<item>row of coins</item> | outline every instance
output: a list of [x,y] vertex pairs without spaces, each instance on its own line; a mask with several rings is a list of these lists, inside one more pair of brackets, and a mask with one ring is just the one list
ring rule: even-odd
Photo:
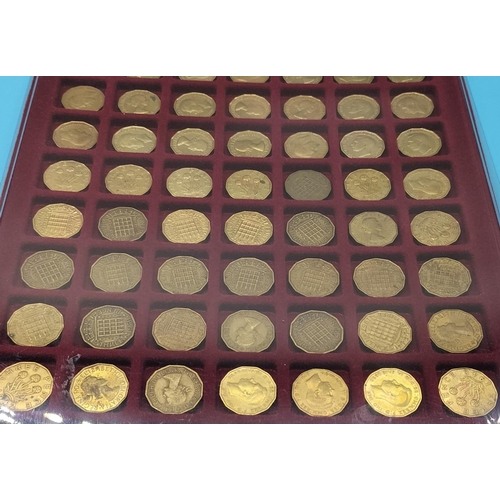
[[[81,369],[72,379],[69,391],[72,402],[81,410],[91,413],[104,413],[118,408],[127,398],[129,386],[128,378],[122,370],[111,364],[98,363]],[[445,406],[458,415],[469,417],[485,416],[495,408],[499,396],[494,383],[485,373],[471,368],[461,367],[449,370],[441,377],[438,387],[440,397]],[[193,410],[203,398],[203,382],[196,371],[181,365],[168,365],[157,370],[147,379],[145,390],[145,396],[152,408],[163,414],[180,414]],[[277,399],[277,386],[272,376],[261,368],[250,366],[241,366],[229,371],[220,382],[219,397],[227,409],[239,415],[254,416],[266,412]],[[422,400],[422,391],[416,379],[409,373],[397,368],[382,368],[368,375],[364,385],[364,396],[369,406],[378,413],[387,417],[406,417],[417,410]],[[330,370],[314,368],[300,374],[294,381],[292,387],[292,398],[299,410],[312,417],[330,417],[341,413],[349,402],[349,389],[342,377]],[[21,362],[9,366],[0,373],[0,403],[12,411],[28,411],[42,405],[51,395],[54,383],[50,370],[35,362]]]

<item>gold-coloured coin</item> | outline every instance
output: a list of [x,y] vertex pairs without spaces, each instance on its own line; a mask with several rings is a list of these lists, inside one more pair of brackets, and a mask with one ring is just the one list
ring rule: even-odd
[[218,77],[214,76],[179,76],[179,79],[189,81],[212,81],[216,79]]
[[145,127],[139,126],[128,126],[120,129],[113,134],[112,143],[114,149],[119,152],[140,153],[151,153],[156,148],[157,140],[154,132]]
[[336,350],[341,344],[344,338],[344,331],[342,326],[338,319],[325,311],[311,310],[300,314],[295,317],[290,326],[290,337],[295,345],[300,349],[307,353],[316,353],[325,354]]
[[286,83],[293,84],[316,84],[321,82],[323,78],[322,76],[283,76],[283,80],[284,79]]
[[164,349],[172,351],[188,351],[194,349],[200,345],[206,336],[206,331],[207,327],[205,321],[201,315],[192,309],[176,307],[163,312],[155,319],[152,329],[152,334],[157,344]]
[[169,213],[162,222],[162,231],[167,240],[173,243],[199,243],[206,240],[210,232],[210,221],[204,214],[198,211],[190,209],[182,209]]
[[229,138],[227,146],[231,155],[235,157],[242,157],[263,158],[268,156],[272,147],[270,139],[265,135],[256,131],[247,130],[236,133]]
[[391,82],[396,83],[416,83],[420,82],[424,80],[425,76],[389,76],[387,77]]
[[295,200],[301,200],[316,201],[326,199],[331,191],[331,185],[330,181],[325,175],[320,172],[312,170],[299,170],[289,175],[285,181],[285,190],[290,197]]
[[445,351],[452,353],[466,353],[478,348],[483,338],[483,333],[481,325],[473,315],[458,309],[446,309],[433,314],[428,323],[429,337],[437,347]]
[[377,158],[381,156],[385,149],[385,144],[383,139],[378,135],[372,132],[364,130],[349,132],[341,138],[340,145],[341,150],[348,158]]
[[336,82],[340,84],[368,84],[372,82],[374,78],[373,76],[335,76],[333,77]]
[[485,374],[481,371],[466,367],[462,367],[449,370],[441,377],[438,388],[440,397],[445,406],[458,415],[472,418],[475,417],[485,416],[493,410],[496,406],[498,398],[498,393],[493,381]]
[[122,113],[127,114],[127,113],[152,115],[159,112],[161,105],[161,100],[155,93],[145,90],[133,90],[125,93],[118,99],[118,107]]
[[20,362],[7,366],[0,374],[0,407],[5,407],[12,411],[19,412],[29,411],[42,405],[51,395],[53,388],[53,378],[49,370],[44,366],[35,362]]
[[433,258],[423,264],[419,271],[419,279],[422,286],[427,292],[433,295],[441,297],[457,297],[467,292],[472,282],[471,276],[469,270],[460,261],[445,257],[443,258]]
[[397,295],[404,289],[405,283],[405,276],[401,268],[396,264],[390,260],[377,258],[372,258],[362,262],[355,268],[353,278],[358,289],[365,294],[371,297],[392,297]]
[[317,212],[302,212],[295,215],[287,222],[286,231],[291,240],[298,245],[303,246],[323,246],[329,243],[333,238],[335,234],[335,227],[331,220],[326,216]]
[[132,289],[138,285],[142,277],[142,267],[139,261],[134,257],[125,253],[111,253],[102,256],[96,260],[94,264],[91,266],[90,277],[95,287],[106,292],[124,292]]
[[290,98],[284,104],[283,110],[288,119],[295,120],[321,120],[326,114],[326,106],[321,100],[312,96],[301,95]]
[[275,382],[271,375],[258,367],[242,366],[228,372],[221,381],[219,391],[220,398],[225,406],[230,410],[239,415],[257,415],[266,411],[270,408],[276,399],[277,393],[277,387]]
[[33,218],[32,222],[33,228],[37,234],[43,237],[52,238],[69,238],[75,235],[81,230],[83,223],[83,215],[76,207],[61,203],[47,205],[39,209]]
[[382,353],[389,354],[401,352],[405,350],[411,342],[412,338],[412,331],[411,327],[405,318],[394,312],[383,310],[379,310],[366,314],[360,321],[358,327],[358,335],[363,344],[369,349],[377,353]]
[[328,143],[323,137],[318,134],[310,132],[298,132],[288,137],[284,144],[284,148],[287,155],[291,158],[324,158],[327,154],[329,149],[328,147]]
[[392,218],[385,214],[378,212],[363,212],[353,217],[349,224],[349,233],[354,240],[361,245],[375,247],[385,246],[394,242],[398,234],[398,228],[396,223]]
[[104,93],[100,90],[91,86],[77,86],[69,89],[64,93],[61,99],[61,103],[65,109],[72,109],[92,111],[98,111],[103,107],[105,99]]
[[261,200],[265,199],[271,194],[272,188],[272,183],[267,175],[257,170],[244,169],[235,172],[229,176],[226,182],[226,190],[231,198],[236,199],[250,199]]
[[212,189],[212,179],[209,174],[197,168],[185,167],[172,172],[167,179],[166,187],[172,196],[177,197],[181,197],[202,198],[208,196]]
[[179,116],[185,116],[208,117],[212,116],[216,110],[216,104],[213,98],[206,94],[197,92],[190,92],[192,93],[187,93],[180,96],[176,99],[173,105],[175,113]]
[[347,193],[353,198],[360,201],[376,201],[381,200],[387,197],[391,190],[391,180],[383,173],[373,169],[359,169],[350,173],[344,180],[344,186]]
[[34,253],[26,259],[21,267],[21,275],[22,279],[30,288],[39,289],[57,289],[68,283],[72,278],[74,271],[74,264],[72,259],[64,253],[53,250],[46,250]]
[[377,118],[380,113],[380,106],[376,100],[368,96],[355,94],[343,98],[337,105],[337,111],[342,118],[349,120],[357,120],[362,119],[369,120]]
[[208,156],[213,152],[215,145],[215,141],[212,135],[208,132],[204,130],[196,128],[186,128],[175,133],[170,140],[170,146],[174,153],[178,155]]
[[422,118],[430,116],[434,110],[434,106],[433,102],[430,98],[423,94],[415,92],[409,92],[400,94],[394,97],[391,102],[391,109],[394,115],[402,119]]
[[316,368],[301,373],[295,380],[292,386],[292,399],[300,410],[310,416],[317,417],[330,417],[338,414],[342,412],[348,403],[349,399],[349,391],[347,386],[342,377],[329,370]]
[[367,402],[372,409],[381,414],[388,417],[406,417],[417,410],[422,400],[422,394],[421,389],[416,379],[409,373],[396,368],[382,368],[370,374],[366,380],[364,386],[364,395]]
[[42,303],[28,304],[18,309],[12,314],[7,323],[7,336],[16,344],[22,346],[44,347],[57,340],[63,331],[64,323],[63,315],[54,307],[50,305]]
[[228,264],[223,273],[223,280],[228,289],[234,294],[242,296],[259,296],[268,292],[274,284],[274,273],[271,267],[265,262],[256,258],[239,258]]
[[71,121],[69,122],[63,123],[56,128],[53,133],[52,138],[57,147],[67,149],[89,150],[96,145],[98,138],[98,130],[92,125],[82,121]]
[[151,407],[163,414],[182,414],[193,410],[199,403],[203,396],[203,382],[197,373],[193,370],[185,366],[179,365],[169,365],[155,371],[147,381],[146,386],[145,395]]
[[243,211],[233,214],[225,223],[224,230],[227,237],[231,242],[240,245],[262,245],[268,242],[273,233],[273,226],[270,220],[265,215],[252,211]]
[[91,413],[104,413],[115,409],[121,405],[128,395],[129,382],[125,373],[115,365],[102,363],[98,363],[86,367],[79,371],[72,380],[69,391],[72,402],[83,411]]
[[146,233],[148,222],[146,216],[140,211],[131,207],[119,207],[108,210],[100,218],[98,224],[98,228],[101,235],[106,239],[112,241],[134,241],[138,240]]
[[264,119],[268,117],[271,111],[271,106],[268,100],[258,95],[252,94],[245,94],[234,97],[229,105],[229,112],[234,118],[257,119]]
[[231,76],[230,79],[234,82],[256,83],[264,83],[268,81],[269,80],[269,76]]
[[229,349],[238,352],[262,352],[269,348],[275,338],[275,332],[274,325],[267,316],[257,311],[251,310],[240,310],[228,316],[221,325],[221,338]]
[[81,322],[80,331],[83,341],[95,349],[113,349],[124,346],[133,338],[135,332],[136,324],[133,315],[128,311],[121,307],[113,305],[106,305],[94,309],[87,314]]
[[338,287],[340,283],[340,276],[336,268],[330,263],[324,260],[317,258],[306,258],[295,263],[289,271],[288,276],[289,283],[296,292],[307,297],[324,297],[332,294]]
[[448,177],[443,172],[428,168],[421,168],[412,171],[407,174],[404,179],[404,188],[406,192],[411,198],[420,200],[435,199],[440,199],[444,198],[449,194],[451,187]]
[[413,128],[401,132],[397,138],[397,143],[399,151],[406,156],[411,157],[428,157],[436,155],[441,150],[442,142],[439,136],[433,131],[423,128]]
[[78,192],[83,190],[88,187],[91,177],[91,171],[86,165],[80,162],[72,160],[66,160],[51,164],[45,171],[43,175],[44,184],[52,191],[59,191]]
[[422,244],[430,246],[437,246],[450,245],[456,242],[461,234],[461,230],[459,222],[451,215],[441,211],[427,211],[419,214],[414,217],[411,223],[411,231],[414,238]]
[[199,292],[208,284],[208,269],[202,261],[190,256],[178,256],[167,260],[159,267],[157,278],[159,283],[164,290],[172,294],[194,294]]
[[152,185],[152,176],[146,169],[140,166],[131,164],[116,166],[108,173],[105,179],[105,183],[107,190],[113,194],[134,195],[142,195],[148,192]]

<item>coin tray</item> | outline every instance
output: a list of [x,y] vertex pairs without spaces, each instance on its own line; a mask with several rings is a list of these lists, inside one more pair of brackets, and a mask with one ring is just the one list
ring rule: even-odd
[[[152,79],[129,77],[43,77],[35,80],[25,112],[24,124],[3,197],[4,208],[0,226],[0,369],[19,361],[36,361],[50,369],[55,381],[53,393],[41,407],[13,416],[19,422],[49,422],[47,415],[58,414],[64,422],[143,423],[472,423],[498,422],[499,405],[485,417],[467,418],[454,414],[442,404],[438,391],[439,378],[449,369],[468,366],[485,372],[500,390],[500,310],[497,302],[500,273],[499,231],[461,81],[455,77],[427,77],[420,83],[393,83],[385,77],[376,77],[371,84],[340,84],[325,76],[319,84],[288,84],[280,77],[271,77],[267,83],[237,83],[224,76],[210,82],[184,81],[175,76]],[[68,391],[73,377],[82,368],[97,362],[112,363],[125,371],[130,383],[128,397],[117,409],[103,414],[85,413],[73,404]],[[422,388],[423,400],[416,412],[404,418],[387,418],[370,409],[362,393],[365,380],[374,370],[392,366],[412,373]],[[150,406],[145,396],[146,381],[156,369],[171,364],[185,365],[196,371],[204,383],[203,399],[193,410],[181,415],[163,415]],[[239,416],[226,408],[219,397],[219,385],[226,372],[240,366],[257,366],[270,373],[277,385],[277,399],[268,410],[257,416]],[[315,418],[302,413],[291,399],[292,383],[301,373],[314,367],[332,370],[343,378],[349,389],[349,403],[338,416]],[[55,306],[64,316],[64,331],[58,340],[46,347],[18,347],[7,337],[6,326],[9,317],[19,306],[39,301]],[[79,331],[82,318],[93,308],[108,304],[120,306],[131,312],[137,324],[134,338],[121,348],[110,350],[94,349],[83,342]],[[479,347],[468,354],[450,354],[436,347],[429,338],[427,323],[434,312],[455,308],[470,312],[482,325],[484,337]],[[168,352],[157,345],[151,333],[154,320],[163,311],[174,307],[189,307],[202,315],[207,325],[207,337],[197,348],[186,352]],[[308,354],[295,347],[289,336],[290,324],[298,314],[310,310],[324,310],[336,316],[344,327],[344,340],[336,351],[326,354]],[[376,354],[364,346],[358,336],[358,324],[365,314],[381,309],[392,310],[403,316],[412,327],[413,339],[405,351],[395,354]],[[233,353],[220,338],[221,325],[229,315],[241,309],[254,309],[267,315],[275,326],[276,338],[265,352]],[[32,290],[21,280],[20,267],[29,254],[50,248],[69,254],[76,267],[70,283],[56,290]],[[418,270],[428,259],[445,256],[461,261],[473,275],[470,290],[457,298],[440,298],[427,293],[419,283]],[[90,267],[99,257],[112,252],[128,253],[142,262],[143,278],[135,288],[121,294],[97,290],[90,278]],[[404,289],[394,298],[371,298],[359,291],[352,280],[355,267],[367,258],[385,258],[397,263],[407,276]],[[320,298],[302,297],[288,283],[287,273],[295,261],[316,256],[334,264],[340,274],[340,285],[332,295]],[[165,260],[182,254],[202,260],[209,270],[209,283],[199,294],[175,296],[164,291],[157,280],[157,271]],[[222,280],[223,271],[230,262],[241,257],[257,257],[271,265],[276,281],[266,295],[244,298],[231,293]],[[412,237],[410,222],[415,215],[428,210],[443,210],[458,219],[462,232],[456,243],[443,248],[421,245]],[[53,202],[74,205],[85,215],[82,230],[70,239],[41,238],[33,229],[32,218],[38,209]],[[209,237],[200,244],[174,244],[166,240],[160,227],[166,214],[187,207],[204,212],[212,223]],[[264,214],[273,222],[274,234],[266,244],[257,247],[233,245],[224,234],[224,222],[233,214],[246,209]],[[399,234],[391,246],[362,247],[349,235],[348,224],[357,213],[378,210],[397,222]],[[135,207],[147,216],[147,234],[133,242],[107,241],[98,230],[99,219],[108,209],[123,206]],[[335,237],[324,247],[304,247],[294,244],[285,232],[290,217],[304,211],[322,212],[336,225]],[[71,159],[84,163],[93,172],[89,186],[78,193],[50,191],[43,182],[43,173],[51,163]],[[442,200],[414,200],[404,192],[403,176],[418,168],[434,168],[449,177],[452,191]],[[393,184],[389,195],[381,201],[356,201],[344,191],[344,178],[361,167],[382,171]],[[143,196],[113,195],[105,187],[105,177],[112,168],[129,162],[143,167],[153,175],[153,187]],[[229,175],[244,168],[262,171],[272,180],[272,193],[264,200],[234,200],[224,188]],[[172,172],[185,166],[205,170],[212,178],[213,190],[206,198],[177,198],[166,190],[166,180]],[[321,201],[294,201],[285,190],[285,180],[291,173],[305,169],[322,172],[332,184],[331,194]],[[410,159],[399,152],[396,141],[399,132],[419,126],[436,132],[444,143],[437,156]],[[74,119],[94,125],[100,134],[96,146],[86,151],[57,148],[51,137],[56,126]],[[385,152],[377,159],[350,159],[341,152],[339,144],[343,136],[355,130],[369,130],[385,139]],[[115,152],[111,140],[117,129],[133,125],[145,126],[156,134],[157,146],[151,154]],[[175,155],[169,146],[172,135],[185,128],[199,128],[213,134],[216,149],[208,156]],[[272,152],[265,158],[232,157],[226,144],[235,131],[258,130],[272,141]],[[319,133],[329,144],[325,159],[289,159],[283,147],[288,136],[303,131]],[[391,98],[403,92],[421,92],[432,99],[435,111],[427,118],[401,120],[391,113]],[[105,104],[100,111],[65,110],[60,101],[64,91],[79,85],[92,85],[105,93]],[[374,120],[343,120],[336,110],[339,100],[354,93],[370,96],[380,104],[380,115]],[[177,117],[172,106],[177,97],[188,92],[202,92],[214,98],[218,110],[212,117]],[[117,105],[120,96],[133,89],[146,89],[161,98],[161,111],[155,115],[122,114]],[[286,100],[299,95],[314,95],[327,106],[323,120],[288,120],[282,109]],[[228,111],[230,100],[241,94],[259,94],[271,103],[271,115],[265,119],[236,119]]]

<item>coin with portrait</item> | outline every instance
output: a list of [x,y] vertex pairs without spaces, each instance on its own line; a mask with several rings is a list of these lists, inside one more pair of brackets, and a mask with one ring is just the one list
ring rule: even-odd
[[295,200],[304,200],[315,201],[322,200],[328,197],[332,189],[330,181],[325,175],[320,172],[313,170],[299,170],[290,174],[285,181],[285,190],[290,197]]
[[333,77],[336,82],[340,84],[368,84],[372,82],[374,78],[373,76],[335,76]]
[[267,175],[259,171],[250,169],[242,169],[244,170],[239,170],[230,175],[226,181],[226,190],[230,197],[234,199],[249,199],[262,200],[267,198],[271,193],[272,189],[272,185],[271,181]]
[[118,107],[122,113],[140,114],[153,115],[159,112],[161,105],[161,100],[155,93],[145,90],[141,90],[137,89],[137,90],[128,91],[121,96],[118,101]]
[[354,270],[353,279],[357,288],[366,295],[373,297],[392,297],[398,295],[404,288],[406,279],[403,270],[396,264],[388,259],[374,258],[363,260]]
[[326,114],[326,105],[319,99],[313,96],[301,95],[299,96],[292,97],[285,102],[283,110],[288,119],[293,120],[321,120]]
[[233,261],[226,266],[223,273],[223,280],[228,289],[234,294],[242,296],[259,296],[268,292],[272,287],[274,283],[274,273],[271,267],[265,262],[256,258],[251,257],[249,258],[240,258]]
[[224,231],[229,241],[238,245],[262,245],[268,242],[273,233],[273,226],[269,218],[259,212],[251,211],[242,211],[231,215],[226,221],[224,227]]
[[80,232],[83,224],[83,214],[74,206],[63,203],[56,203],[47,205],[39,209],[34,216],[32,222],[33,228],[37,234],[43,237],[52,238],[70,238]]
[[75,86],[65,91],[61,98],[61,103],[65,109],[72,109],[92,111],[98,111],[103,107],[105,99],[104,93],[97,88],[90,86]]
[[323,78],[322,76],[283,76],[284,81],[289,84],[316,84],[321,82]]
[[422,286],[427,292],[433,295],[441,297],[457,297],[467,292],[472,282],[471,274],[465,265],[456,260],[445,257],[431,259],[423,263],[419,271],[419,279]]
[[365,130],[358,130],[345,134],[340,141],[340,148],[344,155],[350,158],[377,158],[381,156],[385,149],[385,142],[378,134]]
[[197,128],[187,128],[178,131],[173,135],[170,141],[170,146],[173,152],[177,155],[183,155],[206,156],[210,155],[213,151],[215,146],[215,141],[212,135],[207,131]]
[[335,226],[329,217],[317,212],[301,212],[291,217],[286,226],[286,231],[290,239],[296,244],[302,246],[323,246],[327,244],[334,238],[335,232]]
[[216,112],[216,104],[213,98],[206,94],[198,92],[189,92],[191,93],[182,94],[175,100],[173,105],[175,113],[180,116],[210,117]]
[[207,285],[209,276],[208,269],[202,261],[191,256],[177,256],[166,260],[160,267],[157,275],[157,279],[161,287],[166,291],[172,294],[192,294],[199,293]]
[[442,142],[440,137],[433,131],[423,128],[414,128],[403,131],[397,136],[397,143],[399,151],[404,155],[410,157],[427,157],[434,156],[442,149]]
[[349,223],[349,233],[354,240],[358,243],[365,246],[377,247],[389,245],[394,242],[398,234],[398,228],[396,222],[388,215],[378,212],[365,212],[355,215]]
[[451,187],[450,181],[448,178],[443,172],[429,168],[420,168],[411,171],[406,175],[403,182],[405,191],[411,198],[420,200],[437,199],[445,198],[449,194]]
[[439,246],[450,245],[456,242],[460,236],[461,230],[459,222],[450,214],[440,211],[426,211],[418,214],[411,220],[411,231],[414,238],[419,242],[428,246]]
[[344,186],[347,193],[353,198],[360,201],[376,201],[381,200],[387,197],[391,190],[391,180],[383,173],[373,169],[357,169],[348,174],[344,181]]
[[56,128],[53,133],[52,138],[57,147],[67,149],[89,150],[96,145],[98,138],[98,130],[92,125],[82,121],[71,121],[69,122],[63,123]]
[[115,132],[112,138],[112,144],[114,149],[119,152],[140,153],[151,153],[156,148],[157,140],[155,133],[146,127],[140,126],[128,126],[122,128]]
[[271,106],[268,100],[261,96],[254,94],[243,94],[233,98],[229,104],[229,113],[235,118],[258,119],[264,119],[268,117],[271,112]]
[[430,116],[434,110],[434,106],[433,102],[430,98],[423,94],[415,92],[408,92],[406,93],[398,94],[391,100],[391,109],[393,114],[399,118],[403,119],[420,118],[424,118]]
[[134,195],[139,196],[147,193],[150,189],[152,185],[152,177],[148,170],[138,165],[130,164],[118,166],[109,171],[105,179],[105,185],[108,191],[113,194],[126,195]]
[[321,135],[311,132],[299,132],[289,136],[284,143],[284,148],[287,155],[291,158],[300,158],[304,159],[313,158],[324,158],[327,154],[329,149],[328,147],[328,143]]
[[162,225],[162,232],[167,240],[174,243],[199,243],[206,240],[210,232],[210,220],[202,213],[198,211],[190,209],[181,209],[170,213],[164,218]]
[[134,257],[126,253],[110,253],[100,257],[92,264],[90,272],[90,278],[95,287],[105,292],[111,292],[118,293],[125,292],[134,288],[138,285],[142,277],[142,267],[139,261]]
[[52,191],[57,191],[78,192],[83,190],[88,187],[91,179],[91,170],[84,164],[74,160],[63,160],[51,164],[45,171],[43,175],[44,184]]
[[209,174],[197,168],[189,167],[184,167],[174,171],[168,176],[166,184],[167,189],[172,196],[177,197],[181,197],[202,198],[208,196],[212,190],[212,179]]
[[74,264],[72,259],[65,253],[53,250],[43,250],[35,253],[26,258],[21,267],[21,275],[22,279],[30,288],[55,290],[65,285],[72,279],[74,272]]
[[98,228],[101,235],[106,239],[112,241],[135,241],[140,239],[146,233],[148,222],[146,216],[140,211],[131,207],[116,207],[105,212],[100,218],[98,224]]
[[331,263],[319,258],[305,258],[293,264],[288,273],[288,280],[292,288],[301,295],[308,297],[323,297],[333,294],[340,284],[340,276],[336,268]]
[[380,106],[376,100],[371,97],[364,95],[354,94],[345,97],[338,102],[337,109],[339,115],[346,120],[371,120],[377,118],[380,113]]
[[238,132],[229,138],[227,145],[230,154],[235,157],[243,157],[262,158],[266,157],[270,154],[272,146],[269,138],[261,132],[249,130]]

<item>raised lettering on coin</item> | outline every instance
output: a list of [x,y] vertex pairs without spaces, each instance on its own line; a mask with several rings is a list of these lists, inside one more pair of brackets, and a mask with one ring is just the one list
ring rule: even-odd
[[448,177],[443,172],[428,168],[422,168],[411,171],[404,177],[404,188],[406,192],[411,198],[420,200],[435,199],[440,199],[444,198],[449,194],[451,187]]
[[402,269],[396,264],[390,260],[377,258],[372,258],[362,262],[355,268],[353,278],[358,289],[365,294],[372,297],[392,297],[398,295],[404,288],[406,279]]
[[272,184],[268,176],[265,174],[256,170],[244,169],[235,172],[229,176],[226,182],[226,190],[231,198],[236,199],[250,199],[261,200],[265,199],[271,194],[272,188]]
[[172,196],[177,197],[181,197],[202,198],[208,196],[212,189],[212,179],[209,174],[197,168],[185,167],[172,172],[167,179],[166,187]]
[[320,213],[314,212],[302,212],[295,215],[287,222],[286,231],[291,240],[298,245],[303,246],[323,246],[329,243],[333,238],[335,234],[335,227],[331,220],[326,216]]
[[92,111],[98,111],[103,107],[104,103],[105,97],[102,91],[92,86],[77,86],[69,89],[64,93],[61,99],[62,106],[67,109],[74,109]]
[[272,147],[270,139],[265,135],[257,131],[246,130],[248,131],[244,131],[238,132],[231,136],[227,145],[230,154],[235,157],[244,157],[263,158],[268,156]]
[[56,128],[53,133],[53,140],[57,147],[62,148],[69,149],[88,150],[92,148],[96,145],[98,138],[98,130],[92,125],[82,121],[71,121],[69,122],[63,123]]
[[99,231],[104,238],[111,241],[135,241],[139,239],[146,233],[148,222],[146,216],[140,211],[131,207],[118,207],[109,210],[100,217],[98,224]]
[[213,98],[206,94],[197,92],[190,92],[192,93],[187,93],[180,96],[176,99],[173,106],[175,113],[180,116],[210,117],[216,112],[216,104]]
[[152,92],[145,90],[133,90],[123,94],[118,101],[118,107],[122,113],[143,114],[152,115],[158,113],[161,106],[161,102],[158,96]]
[[321,120],[326,114],[326,106],[320,99],[310,96],[301,95],[293,97],[287,100],[284,106],[283,110],[288,119],[293,120]]
[[331,185],[330,181],[325,175],[320,172],[312,170],[300,170],[290,174],[285,181],[285,190],[290,197],[295,200],[322,200],[328,197],[331,191]]
[[234,118],[257,119],[264,119],[268,117],[271,111],[271,106],[268,100],[261,96],[253,94],[245,94],[234,97],[229,105],[229,112]]
[[167,260],[159,267],[157,278],[159,283],[164,290],[173,294],[194,294],[199,292],[208,284],[208,270],[203,262],[191,256],[178,256]]
[[138,285],[142,277],[142,267],[139,261],[134,257],[125,253],[110,253],[97,259],[91,268],[90,277],[95,287],[105,292],[124,292],[132,289]]
[[228,316],[221,325],[221,338],[229,349],[238,352],[261,352],[269,348],[275,337],[275,331],[274,326],[267,316],[257,311],[251,310],[240,310]]
[[176,155],[183,155],[206,156],[210,155],[214,151],[215,141],[212,135],[208,132],[204,130],[196,128],[186,128],[175,133],[170,140],[170,147]]
[[441,297],[457,297],[467,292],[472,282],[471,276],[469,270],[459,261],[449,258],[433,258],[423,264],[419,271],[419,277],[422,287],[431,294]]
[[21,276],[23,280],[29,287],[37,289],[57,289],[68,283],[72,278],[74,271],[74,267],[73,260],[67,255],[61,252],[53,250],[47,250],[34,253],[26,259],[21,267]]
[[343,98],[337,105],[337,111],[341,117],[347,120],[361,120],[359,119],[371,120],[377,118],[380,113],[380,106],[376,100],[368,96],[355,94]]
[[324,158],[327,154],[329,149],[327,141],[323,137],[318,134],[310,132],[298,132],[288,137],[284,144],[284,148],[287,155],[291,158]]
[[44,184],[52,191],[59,191],[78,192],[83,190],[88,187],[91,177],[91,171],[85,164],[72,160],[66,160],[51,164],[45,171],[43,175]]
[[116,151],[132,153],[151,153],[156,148],[157,140],[154,132],[145,127],[139,126],[128,126],[120,129],[113,135],[112,142],[113,147]]
[[69,238],[75,235],[81,230],[83,223],[83,214],[74,206],[62,203],[47,205],[38,210],[34,216],[32,222],[33,228],[37,234],[43,237],[54,238]]
[[236,295],[247,296],[259,296],[268,292],[274,284],[274,273],[271,267],[265,262],[256,258],[239,258],[228,264],[223,274],[223,280],[229,290]]

